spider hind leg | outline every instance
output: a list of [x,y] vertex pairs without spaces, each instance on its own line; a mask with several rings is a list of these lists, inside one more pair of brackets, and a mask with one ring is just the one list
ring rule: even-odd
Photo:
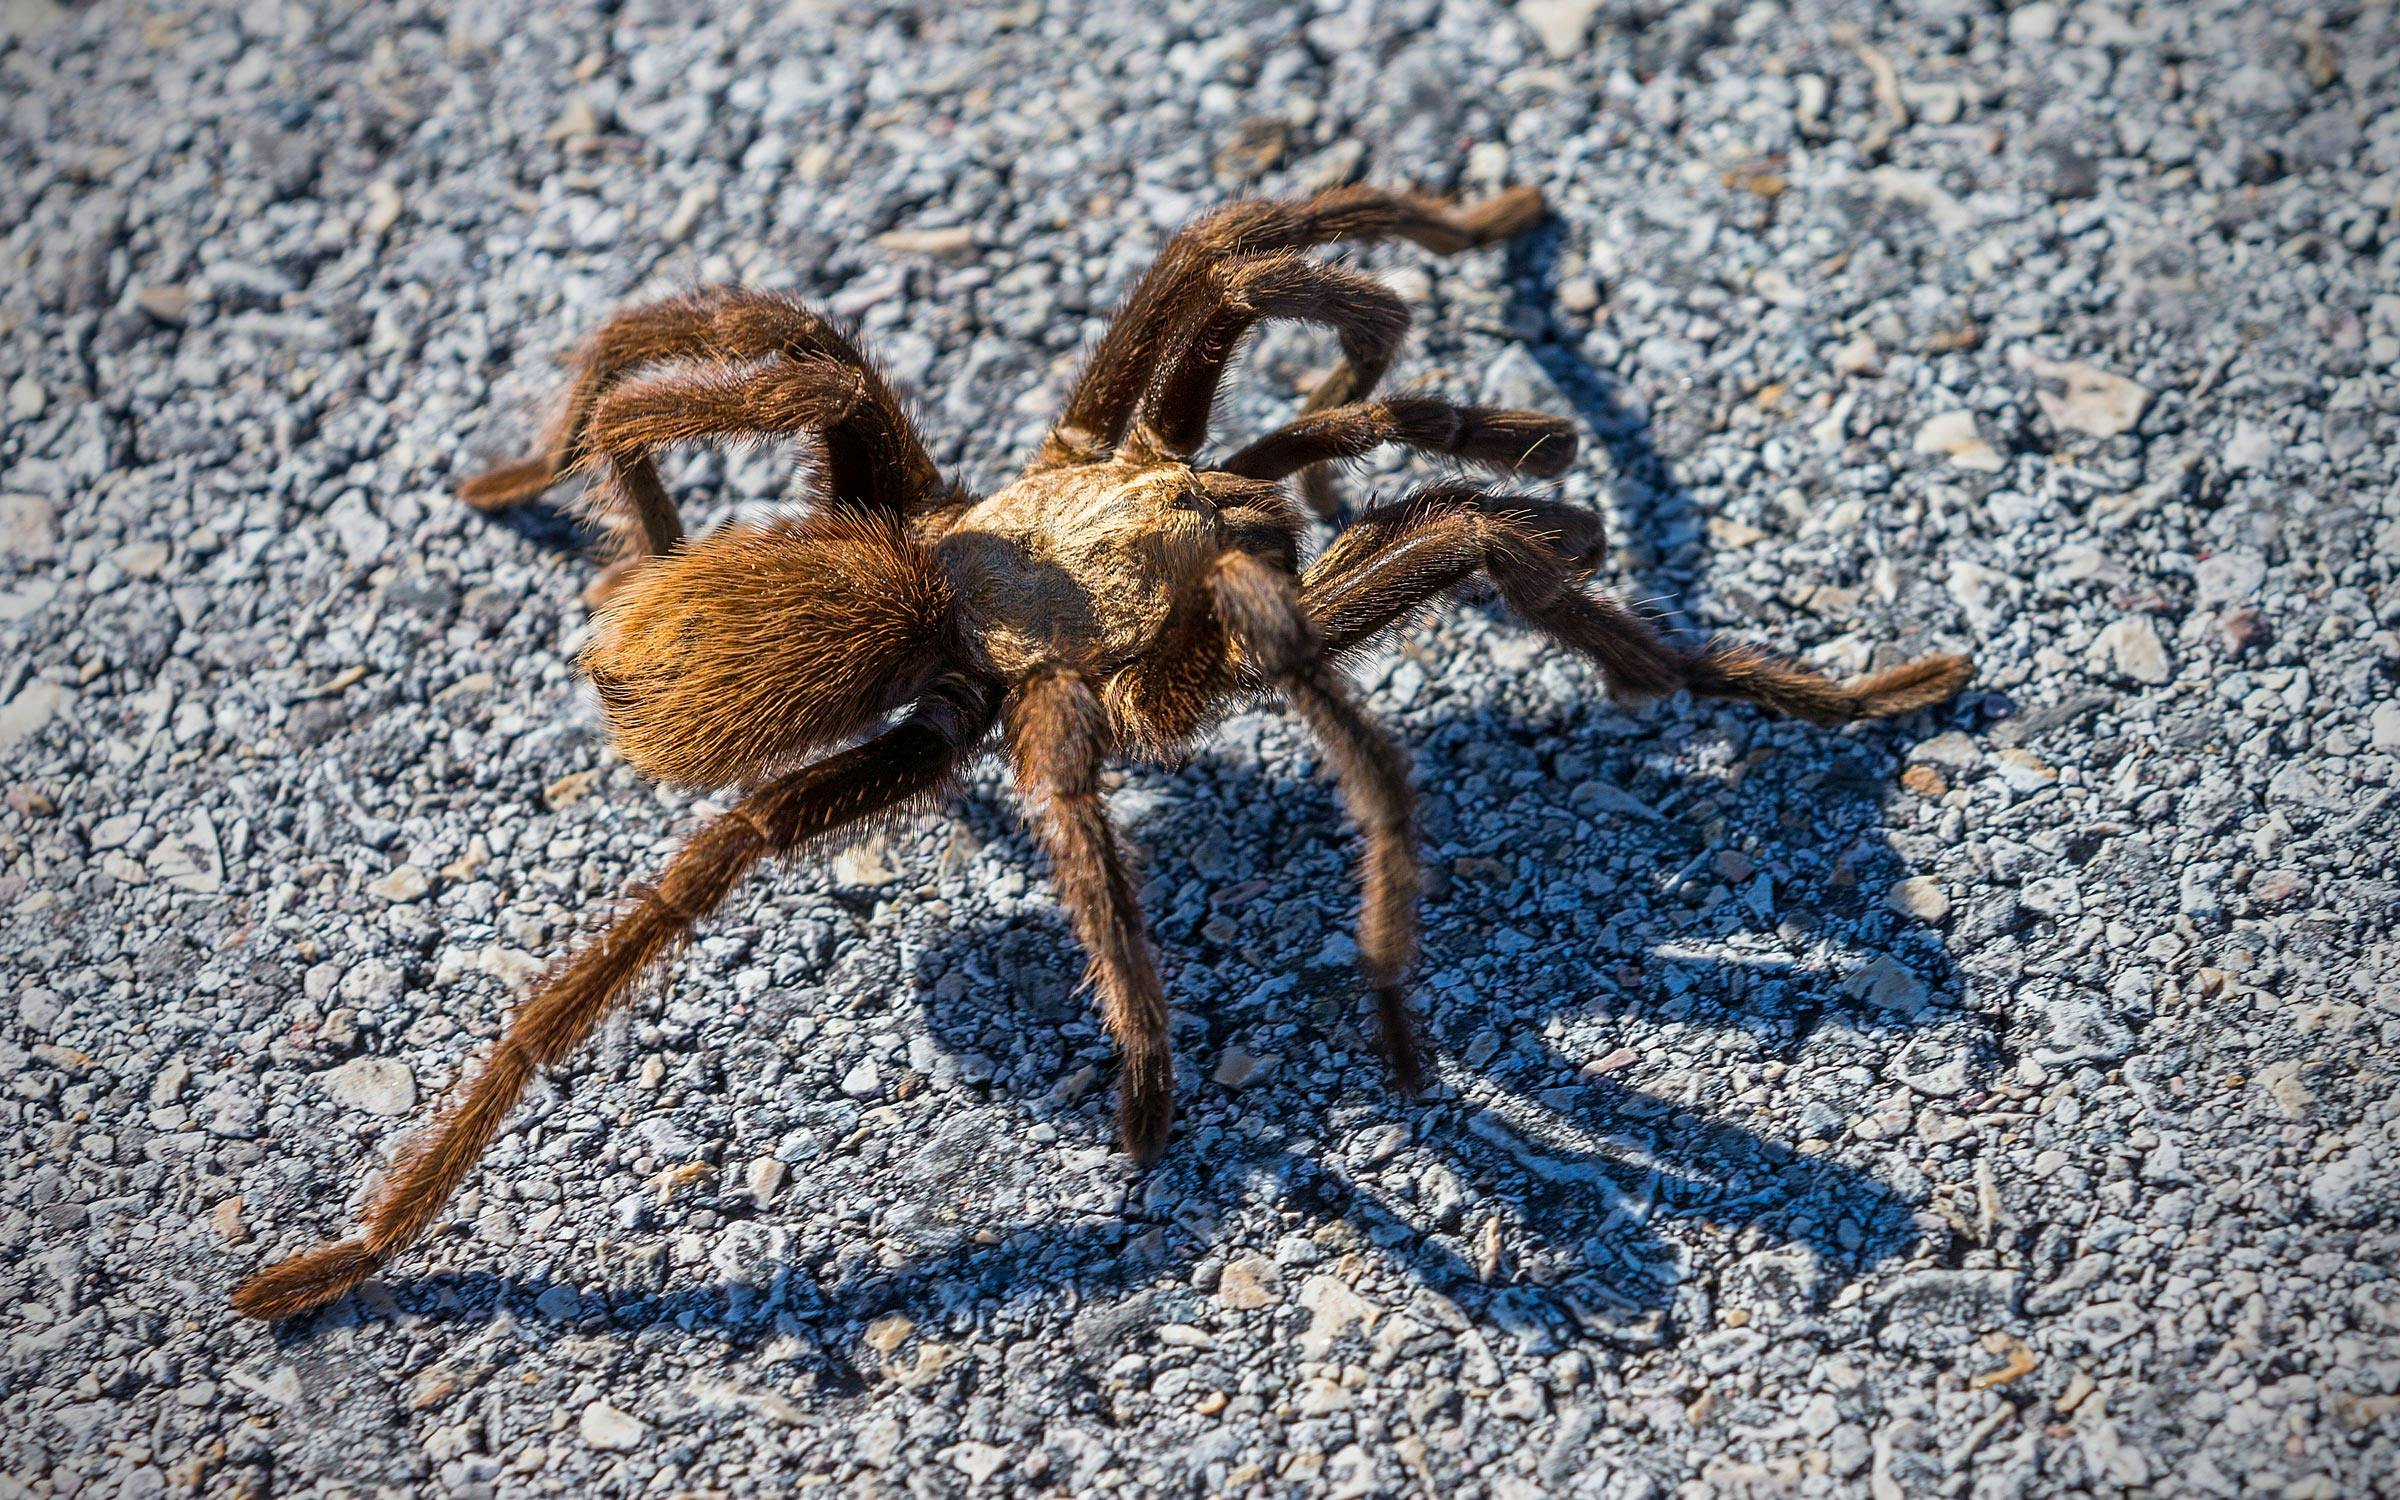
[[1667,639],[1652,623],[1612,596],[1583,589],[1573,535],[1543,524],[1561,508],[1449,485],[1370,512],[1336,538],[1309,568],[1302,582],[1303,598],[1331,653],[1355,650],[1424,604],[1439,599],[1478,572],[1487,575],[1513,610],[1561,643],[1596,662],[1617,694],[1638,700],[1677,691],[1750,701],[1773,712],[1822,724],[1894,716],[1947,701],[1966,685],[1973,666],[1964,656],[1937,654],[1843,682],[1751,646],[1714,639],[1693,648]]

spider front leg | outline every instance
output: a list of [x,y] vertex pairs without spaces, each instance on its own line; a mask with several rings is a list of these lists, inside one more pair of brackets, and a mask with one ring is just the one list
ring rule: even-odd
[[906,720],[865,743],[768,784],[701,829],[672,859],[654,886],[636,886],[629,906],[606,931],[548,974],[465,1087],[429,1130],[409,1142],[366,1211],[363,1235],[319,1246],[260,1271],[235,1291],[232,1305],[244,1315],[267,1319],[295,1316],[335,1301],[423,1236],[508,1120],[538,1071],[564,1063],[631,994],[641,976],[669,958],[755,864],[769,856],[786,856],[870,817],[893,814],[936,793],[984,738],[997,712],[997,694],[981,681],[950,676],[935,683]]
[[[702,440],[768,440],[811,432],[833,434],[850,422],[867,395],[866,379],[854,368],[814,358],[769,364],[754,370],[715,365],[694,374],[650,379],[616,388],[599,400],[585,426],[586,439],[608,472],[588,493],[594,519],[629,518],[639,545],[607,566],[586,593],[593,606],[608,603],[638,564],[673,551],[685,538],[679,513],[660,480],[655,455],[664,448]],[[876,466],[844,444],[831,444],[828,451],[846,453],[848,469],[834,475],[836,501],[897,514],[905,513],[904,471]]]
[[913,495],[938,489],[940,478],[899,402],[866,357],[832,323],[793,298],[736,288],[719,288],[630,309],[612,318],[587,340],[576,357],[577,374],[541,454],[486,471],[462,484],[460,497],[479,509],[498,509],[530,499],[578,468],[594,452],[586,424],[600,401],[614,386],[646,366],[672,361],[752,361],[780,355],[795,360],[827,360],[858,372],[863,383],[864,413],[827,439],[836,471],[855,474],[891,468],[903,476],[903,488]]
[[1358,937],[1362,976],[1377,998],[1384,1052],[1397,1088],[1413,1095],[1422,1085],[1423,1067],[1402,984],[1415,955],[1416,904],[1421,885],[1416,846],[1413,794],[1402,752],[1356,706],[1320,651],[1289,574],[1258,554],[1238,550],[1221,556],[1207,574],[1179,597],[1158,642],[1143,660],[1122,670],[1108,683],[1107,706],[1120,735],[1151,753],[1163,753],[1196,732],[1227,694],[1246,682],[1276,689],[1306,722],[1366,843]]
[[1263,320],[1290,319],[1329,324],[1339,336],[1346,364],[1371,385],[1395,357],[1410,325],[1406,306],[1387,287],[1360,273],[1311,261],[1296,254],[1284,253],[1230,262],[1213,270],[1175,349],[1144,400],[1124,446],[1139,456],[1153,460],[1188,461],[1206,440],[1213,405],[1228,368],[1243,339]]
[[[690,361],[725,367],[772,359],[839,373],[814,377],[814,386],[850,392],[839,414],[812,426],[820,432],[835,497],[893,508],[906,515],[939,503],[945,493],[941,478],[897,398],[857,347],[828,321],[794,299],[727,287],[636,308],[612,318],[584,344],[566,401],[540,454],[486,471],[461,485],[461,498],[479,510],[499,510],[533,499],[562,478],[600,462],[609,445],[598,421],[619,385],[649,365]],[[682,524],[648,453],[616,457],[590,502],[598,520],[634,534],[649,556],[667,552],[682,536]],[[721,413],[719,426],[694,437],[790,431],[739,413]]]
[[[646,556],[665,555],[684,539],[680,516],[659,479],[655,456],[660,449],[703,440],[767,440],[808,432],[836,432],[849,422],[866,397],[866,383],[858,369],[814,358],[770,364],[754,370],[718,365],[693,374],[648,379],[611,390],[595,406],[585,425],[585,442],[608,465],[608,478],[595,487],[600,515],[617,512],[634,518]],[[853,472],[835,486],[836,497],[895,512],[903,509],[902,472],[876,466],[853,454]]]
[[[1538,191],[1514,187],[1473,205],[1456,205],[1419,193],[1356,186],[1331,189],[1304,198],[1236,203],[1203,217],[1177,233],[1135,287],[1091,354],[1037,462],[1051,464],[1094,460],[1119,446],[1152,381],[1158,355],[1210,300],[1210,272],[1220,263],[1339,242],[1371,243],[1398,236],[1444,256],[1504,239],[1536,224],[1546,211]],[[1359,398],[1366,390],[1345,366],[1309,398],[1311,410]]]
[[1324,656],[1317,631],[1290,576],[1247,554],[1235,552],[1221,557],[1206,582],[1211,603],[1241,664],[1277,689],[1306,723],[1324,756],[1365,844],[1357,942],[1362,977],[1377,999],[1383,1049],[1395,1088],[1411,1097],[1422,1088],[1423,1064],[1402,981],[1416,954],[1418,901],[1422,886],[1415,822],[1415,800],[1405,757],[1393,740],[1357,707]]
[[1683,688],[1699,695],[1747,700],[1778,713],[1824,724],[1894,716],[1947,701],[1968,682],[1973,665],[1963,656],[1938,654],[1843,682],[1742,644],[1712,640],[1695,649],[1671,643],[1614,597],[1584,592],[1572,547],[1541,524],[1562,509],[1454,486],[1429,489],[1399,503],[1370,511],[1333,541],[1302,577],[1302,596],[1331,653],[1351,651],[1422,605],[1444,596],[1479,570],[1488,575],[1513,609],[1562,643],[1597,662],[1614,691],[1629,698],[1654,698]]
[[[1346,405],[1305,416],[1246,446],[1219,465],[1225,472],[1270,482],[1319,472],[1315,465],[1360,457],[1389,443],[1497,470],[1554,478],[1573,461],[1578,445],[1573,425],[1563,418],[1529,411],[1463,406],[1428,398],[1396,397],[1381,402]],[[1331,516],[1332,506],[1318,503],[1320,514]]]
[[1018,786],[1050,858],[1060,898],[1089,962],[1089,977],[1100,999],[1103,1022],[1122,1055],[1118,1121],[1120,1141],[1127,1152],[1144,1163],[1155,1159],[1166,1142],[1174,1110],[1168,1011],[1132,879],[1124,865],[1099,787],[1099,774],[1109,741],[1105,712],[1087,680],[1070,669],[1046,668],[1025,679],[1009,694],[1004,725]]

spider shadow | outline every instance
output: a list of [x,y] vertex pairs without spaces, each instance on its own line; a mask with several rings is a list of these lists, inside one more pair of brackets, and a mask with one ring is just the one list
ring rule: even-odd
[[1661,597],[1697,599],[1703,590],[1697,551],[1704,537],[1701,509],[1657,444],[1648,412],[1618,399],[1616,380],[1583,354],[1579,337],[1557,302],[1558,269],[1570,227],[1554,215],[1506,243],[1503,251],[1510,324],[1537,330],[1520,344],[1608,454],[1613,474],[1611,497],[1615,509],[1657,559],[1650,570],[1675,590]]
[[[1365,1035],[1348,960],[1305,957],[1320,932],[1287,951],[1244,955],[1207,891],[1301,900],[1312,923],[1324,906],[1298,895],[1349,879],[1350,839],[1331,795],[1317,788],[1310,811],[1266,824],[1267,847],[1246,852],[1267,879],[1231,882],[1202,868],[1225,808],[1311,797],[1292,769],[1213,755],[1180,773],[1137,771],[1119,798],[1135,841],[1156,852],[1146,882],[1175,999],[1182,1127],[1166,1158],[1113,1209],[1068,1208],[1073,1190],[1035,1164],[1042,1143],[1098,1153],[1110,1143],[1110,1054],[1077,990],[1073,943],[1054,911],[980,931],[931,926],[916,933],[914,973],[925,1033],[969,1085],[988,1089],[990,1106],[889,1145],[869,1170],[900,1199],[878,1222],[884,1259],[821,1282],[810,1305],[852,1322],[903,1309],[921,1323],[1063,1293],[1101,1328],[1187,1317],[1193,1278],[1224,1258],[1223,1227],[1272,1213],[1382,1255],[1472,1319],[1538,1349],[1590,1336],[1633,1345],[1658,1338],[1682,1297],[1676,1240],[1708,1224],[1798,1249],[1782,1271],[1790,1298],[1811,1307],[1915,1238],[1910,1195],[1864,1172],[1716,1117],[1712,1101],[1664,1097],[1565,1052],[1547,1023],[1614,1015],[1749,1031],[1762,1058],[1792,1052],[1822,1023],[1873,1033],[1913,1026],[1922,1014],[1884,1008],[1808,965],[1771,973],[1644,935],[1621,944],[1652,967],[1561,961],[1549,992],[1529,1004],[1449,978],[1498,946],[1578,940],[1585,913],[1570,905],[1546,929],[1504,937],[1459,883],[1428,907],[1425,1012],[1446,1062],[1445,1085],[1417,1105],[1391,1100]],[[1854,834],[1879,791],[1841,762],[1753,800],[1762,822],[1806,802],[1819,825]],[[976,802],[961,815],[998,869],[1039,868],[1040,857],[1011,810]],[[1279,1071],[1237,1091],[1206,1076],[1235,1044],[1274,1056]],[[1522,747],[1535,730],[1486,710],[1456,722],[1460,741]],[[1663,925],[1684,939],[1726,936],[1726,899],[1673,909]],[[1796,902],[1786,927],[1857,929],[1872,914]],[[1868,841],[1841,887],[1879,889],[1898,861]],[[1935,944],[1910,956],[1928,993],[1949,983]],[[1810,853],[1788,831],[1758,862],[1778,866]],[[1493,1218],[1503,1222],[1497,1263],[1478,1237]],[[1248,990],[1222,1008],[1199,1000]]]
[[555,556],[573,559],[591,559],[604,534],[585,520],[572,505],[546,495],[497,510],[474,512],[485,524],[532,544],[536,549]]
[[[1443,1086],[1413,1105],[1386,1091],[1344,939],[1325,943],[1322,890],[1350,890],[1353,842],[1332,795],[1290,768],[1212,755],[1181,772],[1137,772],[1118,800],[1135,804],[1128,836],[1155,854],[1145,882],[1176,1013],[1180,1135],[1117,1224],[1092,1220],[1070,1241],[994,1250],[943,1232],[944,1209],[911,1228],[921,1253],[874,1281],[895,1304],[915,1288],[964,1277],[995,1298],[1023,1293],[1027,1277],[1071,1284],[1084,1296],[1193,1268],[1215,1253],[1214,1229],[1264,1200],[1287,1203],[1307,1223],[1341,1222],[1424,1285],[1524,1336],[1538,1324],[1556,1338],[1641,1321],[1678,1300],[1677,1249],[1660,1226],[1684,1220],[1734,1226],[1798,1248],[1827,1283],[1846,1282],[1914,1240],[1913,1202],[1886,1182],[1718,1117],[1719,1101],[1668,1097],[1615,1075],[1609,1046],[1570,1055],[1557,1038],[1604,1031],[1610,1018],[1744,1032],[1759,1063],[1791,1058],[1822,1028],[1870,1034],[1907,1030],[1956,1000],[1956,979],[1937,941],[1902,933],[1877,903],[1804,893],[1774,903],[1784,944],[1870,939],[1907,980],[1900,998],[1809,962],[1719,958],[1706,951],[1761,925],[1718,881],[1628,933],[1598,919],[1571,884],[1524,858],[1525,898],[1504,906],[1462,877],[1428,905],[1419,1007],[1444,1064]],[[1077,987],[1073,942],[1054,916],[998,934],[938,929],[915,954],[926,1034],[952,1058],[1016,1057],[990,1080],[995,1097],[1065,1137],[1108,1143],[1113,1065]],[[1825,870],[1835,892],[1882,891],[1902,870],[1888,844],[1862,835],[1882,792],[1855,761],[1837,755],[1833,769],[1788,777],[1764,768],[1737,821],[1760,869]],[[911,1157],[907,1174],[945,1203],[976,1203],[959,1224],[1016,1197],[979,1126],[952,1142],[942,1130]],[[1243,858],[1267,877],[1239,882],[1198,868],[1228,806],[1306,806],[1263,825],[1266,845]],[[1444,726],[1454,744],[1504,744],[1512,778],[1542,729],[1482,709]],[[1548,992],[1525,998],[1465,978],[1493,957],[1547,952]],[[1000,863],[1038,869],[1041,857],[1010,811],[977,807],[970,821]],[[1495,1285],[1474,1234],[1496,1213],[1541,1277]],[[1210,1065],[1235,1047],[1276,1057],[1277,1075],[1237,1091],[1213,1080]],[[1283,938],[1216,899],[1246,889],[1256,903],[1299,908],[1301,931]],[[1787,825],[1805,804],[1807,822],[1853,840],[1837,870]],[[1429,790],[1468,779],[1438,752],[1420,763]],[[1519,800],[1557,799],[1563,788],[1545,777]],[[1088,1091],[1055,1084],[1094,1067]],[[1705,844],[1692,829],[1662,818],[1662,829]],[[1043,1056],[1043,1027],[1063,1044]],[[1722,1083],[1688,1076],[1693,1092]]]
[[[1273,1220],[1297,1227],[1274,1246],[1278,1259],[1361,1250],[1396,1266],[1474,1328],[1537,1353],[1589,1340],[1638,1349],[1707,1320],[1708,1294],[1684,1281],[1685,1243],[1704,1233],[1740,1234],[1783,1311],[1803,1315],[1916,1239],[1913,1192],[1727,1118],[1732,1088],[1718,1076],[1618,1064],[1610,1021],[1656,1044],[1678,1029],[1741,1034],[1736,1060],[1753,1065],[1793,1055],[1822,1029],[1884,1034],[1916,1026],[1957,999],[1939,943],[1905,941],[1875,903],[1841,901],[1822,889],[1878,891],[1902,869],[1888,845],[1860,833],[1878,821],[1881,729],[1850,737],[1825,771],[1785,772],[1780,749],[1753,772],[1716,838],[1669,812],[1625,839],[1680,872],[1686,847],[1739,839],[1790,880],[1773,907],[1786,945],[1819,935],[1893,950],[1925,995],[1897,1009],[1816,965],[1720,957],[1759,927],[1743,898],[1713,876],[1710,891],[1545,874],[1546,850],[1527,848],[1524,879],[1457,873],[1427,905],[1418,1005],[1442,1078],[1426,1100],[1399,1102],[1385,1088],[1344,942],[1328,942],[1325,889],[1350,890],[1355,845],[1333,793],[1296,765],[1270,763],[1227,742],[1176,772],[1137,767],[1115,799],[1139,848],[1175,1017],[1180,1128],[1163,1161],[1144,1173],[1115,1158],[1121,1202],[1088,1203],[1094,1161],[1112,1150],[1113,1057],[1079,988],[1073,937],[1046,900],[995,926],[910,920],[914,1000],[899,1005],[901,1028],[928,1037],[936,1081],[983,1099],[946,1119],[913,1111],[796,1170],[828,1197],[870,1183],[881,1201],[869,1224],[751,1206],[730,1184],[714,1210],[738,1221],[745,1252],[696,1285],[661,1288],[661,1274],[518,1278],[480,1273],[412,1278],[326,1315],[332,1323],[419,1314],[472,1323],[537,1311],[555,1328],[583,1325],[778,1346],[823,1390],[856,1388],[865,1326],[894,1311],[930,1328],[1068,1299],[1079,1359],[1105,1364],[1127,1329],[1198,1317],[1207,1272]],[[1430,825],[1479,816],[1567,838],[1589,835],[1592,816],[1541,763],[1547,746],[1580,744],[1609,711],[1571,704],[1559,722],[1481,706],[1439,723],[1418,750]],[[1038,876],[1044,861],[1012,805],[973,797],[956,814],[989,869]],[[1224,871],[1211,852],[1231,807],[1291,808],[1244,831],[1267,841]],[[1675,787],[1626,741],[1596,768],[1663,806]],[[1274,1070],[1236,1090],[1209,1075],[1235,1045],[1274,1059]],[[869,1111],[844,1099],[805,1106],[827,1135],[851,1133]],[[809,986],[761,998],[754,1023],[825,1007]],[[1451,835],[1434,852],[1467,871],[1490,859]],[[1506,959],[1543,952],[1538,993]],[[1852,843],[1840,866],[1824,860],[1825,835]],[[1594,901],[1648,915],[1630,928]],[[654,1224],[624,1237],[636,1247],[663,1234]]]

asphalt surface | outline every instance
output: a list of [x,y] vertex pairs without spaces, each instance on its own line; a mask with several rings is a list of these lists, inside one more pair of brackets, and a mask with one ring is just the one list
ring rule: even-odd
[[[2394,779],[2400,754],[2400,8],[2387,4],[1442,4],[129,8],[10,0],[0,57],[0,1149],[0,1494],[1392,1494],[2349,1495],[2400,1491]],[[1115,789],[1178,1015],[1180,1133],[1149,1173],[1111,1150],[1110,1063],[1037,852],[995,767],[910,829],[746,886],[664,982],[536,1098],[426,1245],[325,1315],[271,1330],[226,1309],[241,1276],[348,1224],[362,1184],[555,956],[707,811],[617,764],[572,667],[592,561],[558,512],[478,518],[449,489],[535,431],[572,342],[630,300],[728,280],[792,290],[859,322],[952,473],[990,487],[1029,451],[1106,312],[1177,222],[1228,198],[1354,179],[1547,192],[1555,218],[1504,251],[1359,255],[1421,312],[1403,383],[1575,416],[1586,453],[1554,492],[1603,513],[1618,551],[1602,580],[1692,630],[1724,629],[1847,672],[1934,648],[1972,651],[1978,677],[1952,708],[1833,733],[1682,699],[1634,710],[1479,597],[1369,656],[1359,686],[1414,753],[1432,874],[1418,997],[1442,1061],[1431,1097],[1404,1107],[1382,1090],[1351,968],[1352,841],[1303,736],[1276,711],[1241,714],[1185,768],[1126,767]],[[1316,334],[1265,337],[1219,429],[1235,442],[1278,420],[1327,353]],[[790,493],[780,454],[688,459],[670,479],[709,522]],[[1391,456],[1346,481],[1388,495],[1438,471]]]

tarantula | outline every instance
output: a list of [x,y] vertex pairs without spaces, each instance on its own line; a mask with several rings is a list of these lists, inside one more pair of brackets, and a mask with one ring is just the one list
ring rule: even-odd
[[[1406,761],[1343,686],[1340,661],[1480,573],[1519,616],[1594,662],[1614,693],[1637,699],[1690,689],[1822,723],[1899,714],[1950,699],[1972,671],[1965,658],[1937,654],[1841,684],[1743,645],[1671,643],[1624,604],[1586,587],[1604,547],[1596,518],[1558,503],[1447,482],[1362,512],[1302,569],[1304,514],[1285,481],[1334,514],[1323,467],[1391,443],[1499,471],[1554,477],[1572,461],[1577,438],[1562,418],[1412,397],[1370,399],[1409,326],[1403,303],[1375,278],[1304,255],[1311,246],[1399,237],[1446,255],[1522,232],[1546,211],[1528,187],[1464,207],[1413,193],[1355,187],[1220,208],[1176,234],[1093,348],[1058,421],[1021,474],[986,498],[944,480],[885,381],[840,330],[792,299],[744,289],[711,290],[624,312],[591,337],[546,452],[470,480],[461,496],[486,510],[526,501],[569,475],[591,475],[594,514],[633,541],[581,657],[621,756],[642,773],[678,787],[743,791],[629,899],[610,927],[552,969],[436,1123],[409,1142],[364,1213],[364,1233],[284,1260],[245,1282],[233,1305],[258,1318],[291,1316],[335,1300],[425,1233],[542,1069],[562,1064],[760,860],[821,845],[930,802],[1000,734],[1122,1064],[1117,1129],[1125,1151],[1148,1162],[1166,1143],[1173,1109],[1168,1007],[1100,781],[1111,752],[1168,760],[1241,700],[1280,696],[1309,729],[1365,845],[1357,948],[1392,1083],[1413,1092],[1424,1070],[1402,983],[1414,955],[1419,869]],[[660,450],[700,439],[813,438],[826,494],[806,515],[686,536],[655,465]],[[1218,387],[1247,334],[1278,318],[1330,326],[1343,356],[1290,423],[1212,464],[1200,460]]]

